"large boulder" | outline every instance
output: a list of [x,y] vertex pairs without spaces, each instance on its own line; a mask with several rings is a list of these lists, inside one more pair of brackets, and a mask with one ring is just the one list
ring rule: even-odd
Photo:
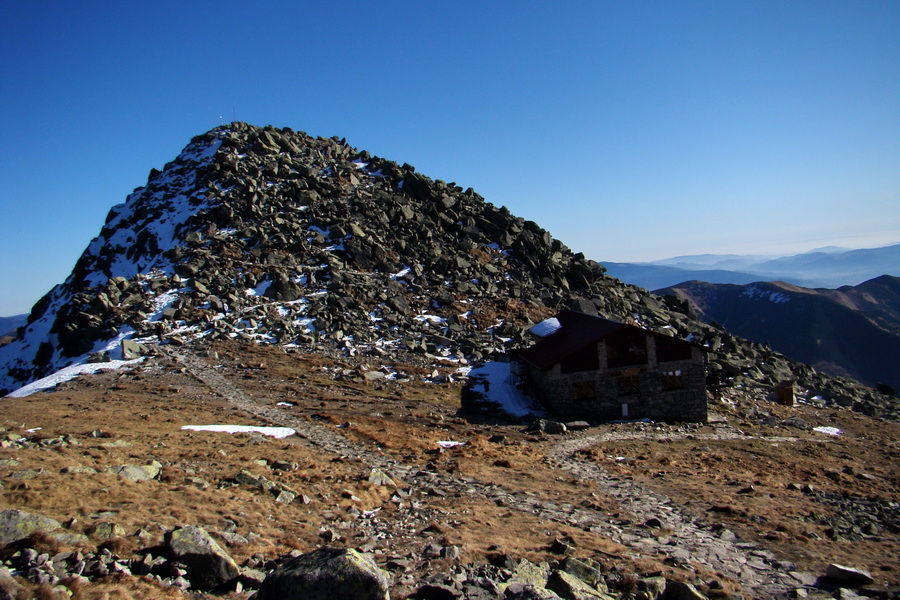
[[187,576],[193,587],[202,590],[209,590],[229,582],[240,575],[240,569],[236,563],[224,549],[202,528],[195,526],[188,526],[166,533],[166,548],[170,559],[183,563],[187,571]]
[[129,464],[119,465],[107,468],[104,472],[115,474],[129,480],[137,482],[154,480],[159,474],[162,466],[159,462],[154,460],[150,464],[144,465],[135,465]]
[[16,509],[8,509],[0,513],[0,546],[9,544],[25,538],[34,533],[41,531],[45,532],[52,531],[60,527],[60,523],[51,518]]
[[334,600],[338,598],[352,598],[356,600],[389,600],[389,579],[387,574],[375,565],[372,561],[353,549],[336,548],[327,546],[292,559],[268,575],[257,593],[256,600]]
[[863,586],[874,582],[873,578],[868,572],[854,568],[833,563],[828,565],[826,572],[826,577],[842,584],[849,585]]
[[552,591],[565,600],[609,600],[611,597],[594,588],[570,573],[563,571],[554,571],[549,578],[546,587],[547,589]]

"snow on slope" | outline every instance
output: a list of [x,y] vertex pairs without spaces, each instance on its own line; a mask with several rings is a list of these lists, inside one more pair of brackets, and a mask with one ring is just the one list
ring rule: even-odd
[[533,399],[525,395],[516,385],[516,379],[511,372],[510,363],[506,362],[488,362],[470,370],[468,376],[473,383],[470,389],[481,394],[487,402],[495,404],[512,416],[523,417],[531,414],[543,416],[544,412]]
[[112,208],[100,236],[94,239],[86,250],[82,259],[92,261],[98,268],[87,275],[84,280],[91,285],[102,285],[111,277],[131,277],[155,268],[169,274],[172,264],[162,255],[179,244],[187,232],[182,230],[187,220],[201,209],[208,208],[209,202],[202,186],[198,185],[195,175],[210,162],[221,145],[221,139],[215,138],[192,143],[161,173],[151,179],[146,186],[133,192],[125,202]]
[[[175,247],[189,231],[185,226],[191,216],[209,205],[205,187],[197,176],[212,160],[221,145],[220,134],[196,137],[173,162],[167,164],[162,172],[153,172],[147,185],[134,191],[123,203],[112,208],[101,232],[87,247],[73,272],[64,283],[56,286],[38,303],[40,316],[26,327],[22,338],[0,348],[0,389],[15,389],[42,376],[59,371],[65,367],[85,363],[88,352],[77,357],[63,356],[56,333],[50,333],[65,323],[56,323],[60,308],[69,302],[76,293],[90,287],[104,284],[112,277],[131,277],[156,270],[170,275],[173,266],[163,253]],[[123,328],[109,339],[98,341],[90,352],[108,351],[132,332]],[[39,373],[32,372],[36,361],[46,365]]]

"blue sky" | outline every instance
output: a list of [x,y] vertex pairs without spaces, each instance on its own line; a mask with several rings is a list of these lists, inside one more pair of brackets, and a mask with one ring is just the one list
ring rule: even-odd
[[148,172],[174,158],[190,138],[236,116],[238,120],[344,137],[353,145],[389,159],[412,164],[424,174],[476,189],[489,201],[539,223],[571,248],[597,260],[638,261],[694,253],[795,253],[830,244],[866,248],[900,241],[900,1],[660,2],[368,2],[0,2],[0,196],[0,316],[25,312],[42,294],[66,277],[83,249],[99,231],[109,208],[146,182]]

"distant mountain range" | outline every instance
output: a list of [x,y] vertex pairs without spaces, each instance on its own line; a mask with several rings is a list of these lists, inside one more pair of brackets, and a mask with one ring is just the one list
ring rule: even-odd
[[26,323],[28,315],[27,314],[18,315],[9,317],[0,317],[0,342],[1,344],[3,339],[15,336],[15,330]]
[[822,248],[802,254],[780,257],[749,255],[721,255],[709,254],[677,257],[645,263],[621,263],[601,261],[611,275],[624,281],[649,289],[657,289],[695,280],[712,283],[745,284],[761,281],[781,281],[809,288],[835,288],[847,285],[855,285],[886,274],[900,277],[900,243],[886,247],[854,250],[834,247]]
[[811,289],[780,282],[757,282],[746,285],[718,284],[699,281],[690,281],[656,290],[659,295],[674,295],[689,302],[703,320],[720,324],[733,334],[766,344],[792,358],[812,365],[822,371],[854,378],[869,385],[884,383],[900,391],[900,278],[884,274],[856,286],[846,286],[835,289]]

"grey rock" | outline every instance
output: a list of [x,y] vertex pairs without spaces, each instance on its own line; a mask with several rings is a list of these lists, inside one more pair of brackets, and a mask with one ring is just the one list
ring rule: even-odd
[[148,355],[150,352],[148,348],[141,343],[126,339],[122,341],[121,346],[123,360],[129,360],[139,358]]
[[607,600],[611,597],[595,589],[580,579],[573,575],[564,571],[557,570],[552,572],[546,584],[546,588],[552,591],[565,600]]
[[665,578],[661,576],[657,576],[653,577],[647,577],[643,578],[638,581],[638,589],[643,591],[650,600],[657,600],[663,597],[667,583]]
[[230,556],[204,529],[194,526],[188,526],[168,532],[165,540],[167,552],[170,558],[185,565],[188,578],[194,587],[203,590],[211,589],[231,581],[240,575],[240,568]]
[[561,422],[553,421],[548,421],[545,425],[543,431],[549,434],[565,434],[568,430],[566,424]]
[[153,480],[159,475],[162,466],[158,461],[154,461],[146,465],[134,465],[128,464],[111,467],[105,470],[105,472],[115,474],[129,480],[137,482]]
[[507,587],[506,600],[563,600],[554,592],[542,587],[535,587],[530,585],[518,584],[513,584]]
[[60,523],[52,518],[16,509],[8,509],[0,513],[0,545],[6,545],[25,538],[34,533],[52,531],[60,528]]
[[593,587],[603,590],[606,586],[602,571],[587,561],[570,556],[562,560],[559,565],[559,570],[570,574]]
[[858,586],[868,585],[874,581],[869,572],[854,568],[833,563],[828,565],[826,572],[827,577],[837,582],[849,585]]
[[667,580],[665,591],[662,597],[665,600],[707,600],[706,596],[699,592],[692,584],[684,582],[672,580]]
[[89,534],[96,539],[103,541],[118,537],[123,537],[126,535],[126,531],[118,524],[110,522],[102,522],[96,524],[89,530]]
[[324,547],[292,559],[270,573],[263,582],[255,600],[333,600],[337,598],[352,598],[356,600],[389,600],[389,579],[387,574],[376,566],[372,561],[353,549]]
[[451,586],[440,584],[433,584],[422,584],[416,591],[414,597],[419,600],[455,600],[463,596],[462,592]]
[[590,424],[586,421],[573,421],[565,423],[566,428],[571,431],[579,431],[591,428],[590,427]]

